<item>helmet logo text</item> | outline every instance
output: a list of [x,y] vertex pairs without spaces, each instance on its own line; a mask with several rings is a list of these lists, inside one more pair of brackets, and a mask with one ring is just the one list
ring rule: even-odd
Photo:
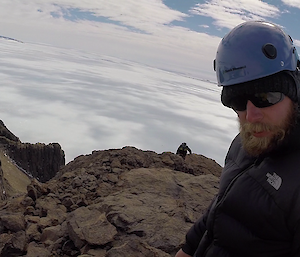
[[246,67],[247,66],[243,66],[239,67],[235,67],[228,69],[224,70],[224,73],[226,73],[238,70],[245,69]]

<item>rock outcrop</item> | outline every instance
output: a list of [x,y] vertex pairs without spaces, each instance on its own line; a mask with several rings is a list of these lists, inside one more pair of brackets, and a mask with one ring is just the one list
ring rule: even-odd
[[26,256],[30,257],[39,256],[75,256],[122,257],[126,256],[143,257],[173,257],[183,242],[185,234],[190,227],[202,214],[217,191],[221,167],[214,161],[203,156],[195,154],[188,155],[185,161],[179,156],[168,152],[160,154],[150,151],[142,151],[130,146],[125,148],[100,151],[95,151],[89,155],[76,157],[72,162],[61,168],[54,178],[45,183],[33,179],[24,194],[9,198],[0,206],[0,256]]
[[22,143],[13,133],[8,130],[2,121],[0,121],[0,149],[6,153],[19,167],[34,177],[39,179],[40,182],[45,182],[54,177],[57,172],[61,166],[65,165],[65,156],[63,151],[58,143],[51,143],[47,145],[43,143],[29,144],[31,143]]
[[0,163],[0,200],[6,200],[7,196],[5,191],[4,180],[4,175],[1,165],[1,160]]

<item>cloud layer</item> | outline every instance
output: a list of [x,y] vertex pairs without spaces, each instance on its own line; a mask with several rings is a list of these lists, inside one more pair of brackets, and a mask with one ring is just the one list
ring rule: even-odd
[[220,102],[220,89],[214,84],[206,81],[202,81],[176,73],[149,67],[136,63],[106,56],[91,54],[84,52],[27,43],[20,43],[2,40],[0,46],[2,57],[0,61],[0,66],[4,67],[0,72],[2,97],[1,104],[1,118],[9,128],[24,142],[59,142],[66,152],[67,162],[81,154],[86,154],[96,149],[119,148],[128,145],[132,145],[144,150],[152,150],[157,152],[170,151],[175,152],[180,143],[187,142],[194,152],[215,159],[221,164],[231,140],[237,132],[235,114],[230,110],[222,106]]
[[131,145],[160,152],[165,151],[173,151],[181,141],[186,141],[194,151],[215,159],[221,164],[232,137],[237,133],[235,114],[219,105],[220,89],[208,81],[216,81],[212,63],[220,40],[232,27],[244,21],[254,19],[267,20],[280,24],[293,38],[296,46],[300,47],[300,41],[298,36],[299,4],[297,0],[266,1],[254,0],[212,0],[197,2],[193,0],[183,0],[187,10],[175,9],[168,6],[167,1],[157,0],[125,0],[121,5],[119,0],[84,0],[80,1],[68,0],[2,0],[0,11],[1,35],[21,40],[24,44],[0,40],[1,57],[0,62],[0,73],[2,93],[1,114],[4,121],[13,132],[25,141],[60,142],[66,151],[68,161],[80,154],[94,150]]
[[[184,11],[175,10],[167,6],[166,1],[158,0],[149,1],[143,0],[139,1],[129,0],[121,4],[119,0],[102,0],[76,1],[70,0],[33,0],[24,2],[23,0],[2,0],[0,12],[1,31],[2,35],[15,38],[25,42],[42,43],[73,49],[78,49],[140,62],[155,67],[179,71],[192,74],[201,78],[205,76],[213,81],[215,75],[212,70],[212,61],[221,38],[234,26],[246,20],[256,19],[271,20],[278,24],[281,17],[295,17],[296,13],[291,13],[291,7],[300,7],[296,0],[281,0],[275,5],[259,0],[210,0],[200,3],[190,0],[185,1],[189,8]],[[299,46],[299,38],[292,34],[295,44]],[[291,21],[287,26],[288,32],[294,26]],[[199,75],[199,70],[205,71]],[[204,20],[205,16],[210,20]],[[284,28],[288,24],[282,24]]]

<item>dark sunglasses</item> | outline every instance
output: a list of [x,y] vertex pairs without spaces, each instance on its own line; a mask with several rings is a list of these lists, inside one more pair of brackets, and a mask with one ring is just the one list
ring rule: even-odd
[[243,95],[236,97],[231,100],[230,107],[236,111],[245,111],[247,106],[247,101],[251,101],[256,107],[261,108],[269,107],[278,103],[284,99],[284,94],[280,92],[267,92],[265,93],[258,93],[251,95]]

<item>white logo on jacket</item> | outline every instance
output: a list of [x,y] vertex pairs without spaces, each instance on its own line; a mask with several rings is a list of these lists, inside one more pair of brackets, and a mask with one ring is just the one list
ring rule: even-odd
[[282,183],[282,178],[279,176],[278,176],[274,171],[272,176],[270,173],[267,173],[266,176],[268,177],[267,182],[271,185],[277,190],[279,189]]

